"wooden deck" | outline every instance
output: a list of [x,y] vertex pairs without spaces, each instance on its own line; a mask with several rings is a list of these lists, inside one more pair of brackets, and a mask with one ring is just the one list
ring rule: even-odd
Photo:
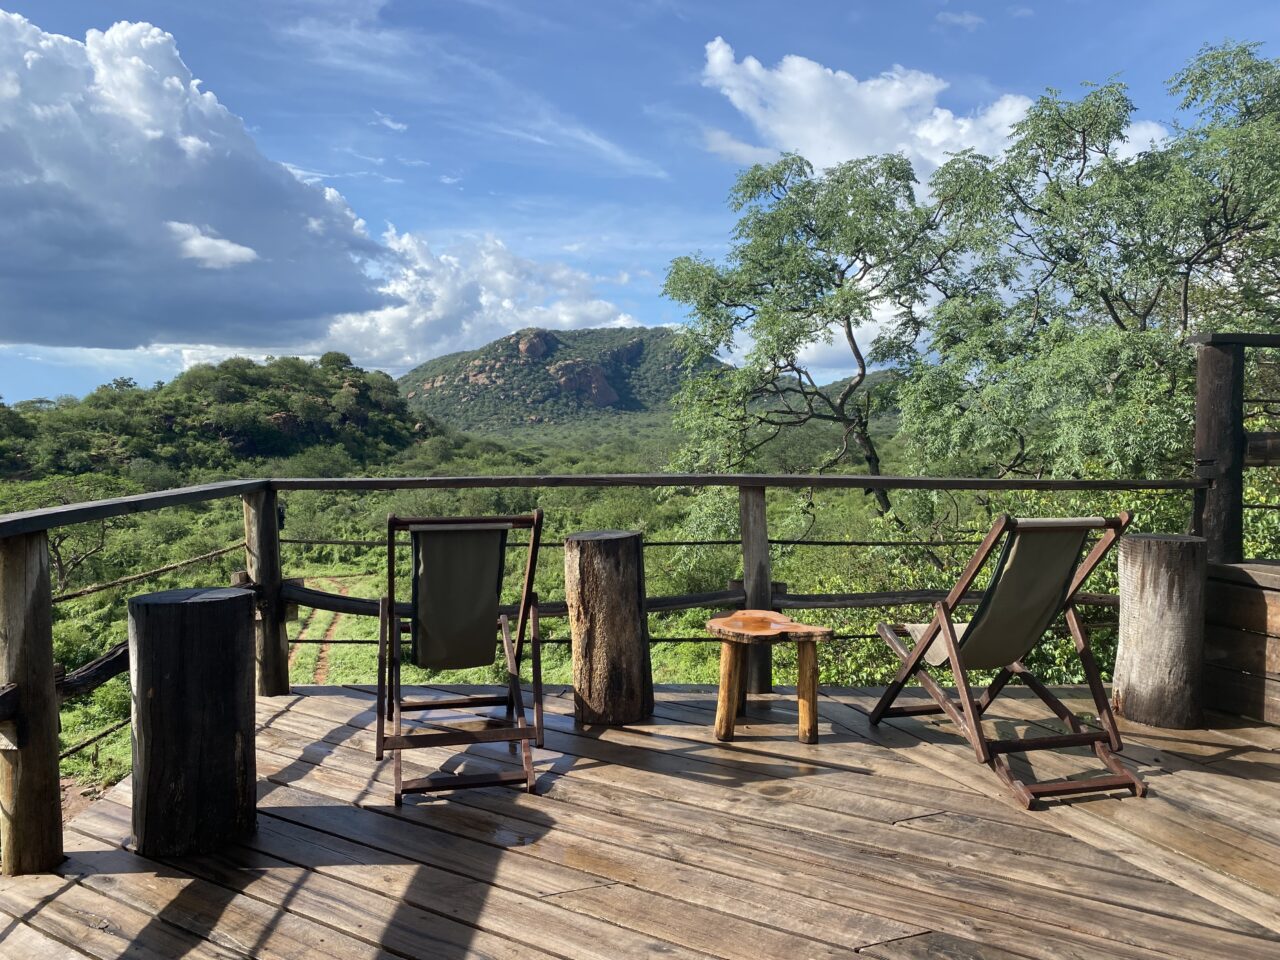
[[[259,703],[259,832],[249,843],[209,856],[156,863],[122,849],[130,818],[127,781],[82,813],[69,826],[62,874],[0,880],[0,955],[28,960],[55,957],[453,958],[831,957],[1256,958],[1280,958],[1280,729],[1215,717],[1218,729],[1177,734],[1128,727],[1125,757],[1148,779],[1150,798],[1083,797],[1034,813],[1015,807],[950,727],[916,718],[868,726],[871,691],[823,689],[819,744],[796,743],[794,702],[785,695],[756,702],[732,745],[713,740],[714,688],[661,688],[653,721],[623,729],[575,731],[570,700],[561,690],[548,697],[548,731],[538,797],[501,787],[390,805],[387,777],[371,756],[372,696],[362,689],[311,687]],[[1042,720],[1043,711],[1014,694],[992,712],[1008,732]],[[1056,776],[1094,767],[1086,757],[1044,752],[1034,759],[1037,776]],[[464,765],[474,769],[515,762],[505,746],[471,748]],[[406,774],[449,751],[406,753]],[[1077,690],[1058,691],[1084,710]]]

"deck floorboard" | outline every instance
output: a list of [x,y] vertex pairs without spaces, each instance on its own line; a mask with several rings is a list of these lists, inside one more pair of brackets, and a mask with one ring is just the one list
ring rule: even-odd
[[[1150,798],[1079,797],[1028,813],[1016,805],[952,727],[933,718],[896,718],[873,728],[867,718],[876,690],[825,688],[819,701],[820,743],[797,742],[795,699],[786,691],[753,700],[730,745],[714,740],[715,687],[661,687],[651,720],[621,728],[576,728],[568,690],[548,689],[546,749],[536,751],[539,795],[498,787],[390,803],[390,765],[372,759],[373,697],[368,687],[306,687],[258,703],[259,831],[251,839],[213,855],[156,861],[129,851],[131,785],[127,779],[67,824],[67,859],[57,875],[0,879],[0,957],[361,958],[668,958],[755,960],[760,957],[979,958],[1276,958],[1280,947],[1280,733],[1233,718],[1214,716],[1215,729],[1174,732],[1126,725],[1124,761],[1148,779]],[[421,776],[438,767],[484,773],[520,766],[505,744],[481,744],[460,755],[446,747],[405,752],[405,776]],[[1059,733],[1058,723],[1015,694],[991,710],[995,728],[1009,732]],[[1071,750],[1038,753],[1020,768],[1038,777],[1085,776],[1097,766],[1090,754]],[[459,687],[415,687],[414,697],[446,697]],[[1057,691],[1070,705],[1085,710],[1080,689]]]

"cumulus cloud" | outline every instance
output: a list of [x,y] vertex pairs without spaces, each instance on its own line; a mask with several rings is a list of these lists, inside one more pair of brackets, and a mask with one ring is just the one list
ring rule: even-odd
[[[259,259],[257,252],[251,248],[210,234],[206,229],[193,224],[169,221],[166,225],[177,243],[183,257],[195,260],[203,267],[211,269],[223,269]],[[322,224],[316,223],[316,229],[322,229]]]
[[155,343],[278,344],[314,337],[333,314],[378,308],[385,302],[368,275],[368,264],[384,254],[337,192],[300,180],[261,154],[241,122],[190,74],[171,35],[148,24],[119,23],[104,31],[91,30],[83,42],[43,31],[20,16],[0,12],[0,303],[0,342],[126,348]]
[[904,152],[924,175],[946,160],[948,154],[969,147],[992,154],[1005,143],[1011,125],[1023,116],[1032,101],[1021,95],[1003,95],[983,109],[962,117],[937,104],[939,96],[948,86],[945,80],[926,72],[898,66],[865,80],[801,56],[788,55],[771,68],[750,55],[738,60],[731,45],[719,36],[706,45],[703,84],[722,93],[753,128],[760,144],[748,144],[719,129],[707,133],[707,147],[736,162],[752,162],[781,151],[797,151],[821,168],[858,156],[889,152]]
[[423,237],[390,228],[382,239],[399,260],[398,270],[389,276],[383,290],[397,305],[338,317],[323,340],[313,345],[313,353],[329,349],[346,350],[363,363],[401,371],[433,356],[474,347],[523,327],[569,328],[637,324],[635,319],[595,294],[593,277],[565,265],[520,257],[492,235],[463,247],[436,254]]

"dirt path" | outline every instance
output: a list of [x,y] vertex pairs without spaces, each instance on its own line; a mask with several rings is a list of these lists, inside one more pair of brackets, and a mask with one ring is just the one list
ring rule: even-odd
[[[314,673],[314,683],[322,685],[327,683],[330,646],[328,642],[335,639],[337,628],[344,615],[340,613],[335,613],[323,637],[326,642],[320,648]],[[347,596],[350,588],[343,582],[331,578],[326,581],[342,596]]]

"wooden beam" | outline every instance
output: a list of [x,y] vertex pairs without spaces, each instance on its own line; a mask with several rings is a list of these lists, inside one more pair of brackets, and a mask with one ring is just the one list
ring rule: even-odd
[[60,704],[71,698],[90,692],[114,677],[127,672],[129,668],[129,656],[127,641],[116,645],[97,658],[58,679],[56,685]]
[[267,488],[269,480],[232,480],[110,499],[32,510],[0,515],[0,539],[62,526],[153,510],[160,508],[214,500]]
[[1249,467],[1263,467],[1280,465],[1280,432],[1246,432],[1245,437],[1246,444],[1244,466]]
[[1222,343],[1204,343],[1197,348],[1197,385],[1194,451],[1196,473],[1199,478],[1212,480],[1212,485],[1205,496],[1200,528],[1207,542],[1210,561],[1232,563],[1242,560],[1243,530],[1243,475],[1245,444],[1243,424],[1243,385],[1244,347],[1237,341]]
[[8,723],[8,746],[0,751],[0,872],[8,876],[51,871],[63,858],[58,758],[59,752],[58,699],[55,691],[48,539],[44,530],[0,539],[0,685],[16,684],[20,699],[17,717]]
[[287,627],[279,549],[279,529],[277,496],[275,490],[263,489],[243,495],[246,562],[247,571],[257,597],[257,616],[255,622],[255,655],[257,663],[257,693],[263,696],[285,695],[289,692]]
[[[739,488],[740,526],[743,560],[743,578],[746,608],[768,610],[773,608],[772,586],[766,506],[766,486],[744,486]],[[771,693],[773,685],[772,668],[772,649],[770,645],[758,644],[749,646],[746,658],[746,675],[742,682],[746,693]]]
[[1234,333],[1224,332],[1195,335],[1189,338],[1187,342],[1198,345],[1213,345],[1217,346],[1232,345],[1255,347],[1280,347],[1280,335],[1270,334],[1242,333]]

